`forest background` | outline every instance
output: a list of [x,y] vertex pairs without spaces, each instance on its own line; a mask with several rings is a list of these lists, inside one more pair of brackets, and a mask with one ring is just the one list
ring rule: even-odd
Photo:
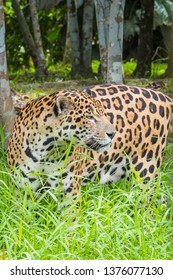
[[[11,78],[18,77],[16,75],[37,72],[38,76],[51,74],[54,72],[55,79],[84,78],[89,77],[96,78],[101,72],[104,81],[109,80],[117,83],[119,68],[111,78],[105,76],[105,69],[111,65],[117,63],[117,67],[121,68],[120,63],[125,63],[124,68],[125,78],[133,75],[137,77],[150,77],[165,73],[165,76],[171,77],[173,64],[172,58],[173,54],[172,39],[173,1],[169,0],[153,0],[149,1],[145,0],[130,0],[122,1],[118,0],[114,1],[105,0],[99,1],[89,0],[85,1],[81,0],[70,0],[66,1],[60,0],[49,1],[41,0],[36,1],[16,0],[6,0],[4,4],[6,23],[6,45],[8,70]],[[160,71],[153,71],[153,68],[159,68],[160,65]],[[101,61],[102,67],[99,67]],[[123,81],[122,77],[119,81]]]

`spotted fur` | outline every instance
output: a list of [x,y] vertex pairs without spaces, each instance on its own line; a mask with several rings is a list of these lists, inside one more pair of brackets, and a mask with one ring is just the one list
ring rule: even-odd
[[[23,183],[29,182],[33,190],[37,191],[40,186],[40,177],[44,183],[42,186],[55,187],[60,187],[68,197],[79,194],[79,186],[86,184],[90,180],[94,181],[99,180],[101,184],[114,181],[115,182],[129,174],[131,170],[135,170],[142,179],[146,182],[154,178],[161,164],[163,153],[165,147],[173,111],[173,104],[172,99],[162,93],[150,89],[121,85],[113,85],[100,85],[88,87],[80,91],[64,91],[55,93],[48,96],[42,97],[28,103],[26,107],[22,109],[18,117],[9,142],[8,153],[8,161],[10,166],[15,168],[19,166],[23,176]],[[72,146],[69,153],[68,146]],[[66,152],[68,149],[68,159]]]

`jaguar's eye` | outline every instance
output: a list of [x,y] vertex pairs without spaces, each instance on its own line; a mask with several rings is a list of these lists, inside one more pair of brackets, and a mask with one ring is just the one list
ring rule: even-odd
[[96,120],[92,115],[88,115],[85,117],[91,121],[95,122]]

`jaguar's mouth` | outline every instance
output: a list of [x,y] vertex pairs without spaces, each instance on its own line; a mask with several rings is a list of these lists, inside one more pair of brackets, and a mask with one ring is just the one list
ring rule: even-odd
[[99,152],[103,151],[107,149],[111,146],[111,142],[108,143],[103,145],[99,145],[97,148],[98,153]]
[[86,146],[89,148],[99,152],[103,150],[105,150],[110,147],[111,143],[111,141],[110,141],[106,143],[100,143],[96,141],[93,139],[91,140],[86,142]]

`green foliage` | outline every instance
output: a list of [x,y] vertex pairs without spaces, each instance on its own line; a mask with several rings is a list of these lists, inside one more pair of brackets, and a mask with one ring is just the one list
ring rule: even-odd
[[137,64],[136,61],[130,60],[132,61],[126,62],[124,62],[123,65],[124,75],[127,77],[132,75],[135,69]]
[[162,76],[165,72],[167,68],[167,64],[163,63],[152,63],[152,77],[157,77]]
[[[40,24],[44,50],[47,61],[48,66],[55,64],[58,61],[62,60],[65,42],[66,26],[66,18],[65,16],[66,12],[66,8],[65,3],[61,3],[53,8],[47,13],[43,10],[38,11]],[[17,72],[21,70],[31,72],[35,71],[31,58],[27,48],[24,42],[23,37],[20,30],[16,16],[12,7],[12,3],[9,0],[5,2],[6,30],[6,50],[7,54],[8,70],[11,72]],[[33,35],[32,25],[31,23],[29,10],[27,5],[27,1],[20,1],[21,7],[23,11],[31,32]]]
[[29,66],[29,62],[30,58],[27,51],[26,49],[25,51],[23,39],[18,24],[14,11],[12,7],[12,1],[5,1],[4,9],[5,13],[6,29],[6,50],[7,58],[8,70],[10,70],[17,71],[18,69],[25,68],[27,69]]
[[[134,34],[139,34],[139,24],[141,12],[141,8],[140,3],[139,1],[127,0],[129,1],[126,1],[124,17],[125,18],[124,23],[124,39],[126,40],[130,40],[136,35]],[[159,26],[166,25],[168,26],[172,24],[173,3],[173,1],[171,0],[155,0],[154,3],[154,29]]]
[[41,31],[43,43],[43,47],[45,51],[46,54],[48,67],[51,65],[56,65],[57,61],[61,61],[62,59],[65,45],[66,27],[66,7],[62,0],[62,3],[53,8],[48,14],[43,11],[39,11],[39,16]]
[[[36,75],[34,67],[30,68],[30,69],[29,73],[28,70],[23,68],[24,69],[20,69],[14,73],[10,74],[10,83],[12,87],[15,87],[17,83],[21,83],[21,88],[22,88],[29,85],[30,83],[31,87],[37,87],[37,85],[34,86],[34,83],[39,83],[54,82],[54,83],[66,80],[69,80],[70,78],[71,65],[67,64],[64,64],[60,62],[55,65],[50,64],[48,68],[48,75],[43,77],[39,76],[39,77]],[[39,90],[38,87],[37,90]],[[21,91],[20,88],[19,91]]]
[[92,60],[92,66],[91,64],[93,74],[98,74],[100,65],[101,64],[99,60]]
[[172,23],[173,4],[173,1],[171,0],[156,0],[155,3],[155,8],[154,6],[155,12],[155,25],[171,25]]
[[[156,77],[162,76],[165,72],[167,68],[167,64],[163,63],[152,63],[152,68],[151,77],[158,78]],[[137,64],[137,62],[133,60],[132,60],[128,62],[124,62],[123,65],[124,73],[125,77],[132,76]]]
[[48,35],[48,41],[51,43],[55,41],[58,37],[60,32],[60,30],[56,28],[55,28],[51,30]]
[[[70,77],[71,67],[72,66],[68,64],[64,64],[60,62],[55,65],[50,65],[48,68],[48,70],[53,72],[57,74],[54,75],[57,76],[57,80],[62,79],[69,79]],[[56,82],[56,77],[55,80]]]

